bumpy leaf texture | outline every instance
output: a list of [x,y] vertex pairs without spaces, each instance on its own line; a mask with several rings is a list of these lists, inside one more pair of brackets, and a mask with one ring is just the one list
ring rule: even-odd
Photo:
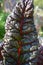
[[43,46],[40,46],[38,58],[37,65],[43,65]]
[[6,21],[5,28],[6,34],[5,32],[4,40],[3,44],[4,42],[4,44],[2,52],[3,57],[4,65],[37,65],[37,60],[38,52],[39,42],[37,36],[37,32],[34,24],[34,20],[33,17],[34,19],[33,15],[34,11],[33,0],[20,0],[22,1],[18,2],[14,8],[13,12],[9,15]]

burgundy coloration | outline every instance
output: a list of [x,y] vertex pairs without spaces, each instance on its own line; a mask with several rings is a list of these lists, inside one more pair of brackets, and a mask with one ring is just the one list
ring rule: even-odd
[[[20,65],[20,61],[19,58],[20,60],[21,48],[23,46],[20,45],[19,49],[18,47],[18,55],[19,57],[18,58],[17,65]],[[22,30],[23,22],[21,20],[20,25],[20,33],[22,37]],[[20,41],[17,43],[22,44],[22,42]],[[23,18],[22,17],[22,19],[23,19]]]
[[0,48],[0,60],[4,59],[3,58],[1,54],[1,50],[3,49],[3,45],[1,45]]

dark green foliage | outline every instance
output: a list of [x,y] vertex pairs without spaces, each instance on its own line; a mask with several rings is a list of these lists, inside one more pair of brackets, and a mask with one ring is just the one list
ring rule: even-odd
[[8,13],[3,12],[3,4],[4,0],[0,0],[0,39],[2,39],[3,38],[5,33],[5,28],[4,30],[5,23]]
[[34,9],[33,0],[20,0],[20,3],[19,1],[10,15],[9,15],[6,21],[5,28],[6,34],[5,32],[4,40],[3,44],[4,42],[4,44],[2,52],[3,55],[4,65],[37,65],[37,61],[38,51],[39,42],[37,38],[37,32],[35,27],[33,18],[35,17],[33,17]]
[[1,40],[4,36],[5,32],[5,27],[4,29],[6,19],[8,15],[9,14],[2,11],[0,13],[0,38]]

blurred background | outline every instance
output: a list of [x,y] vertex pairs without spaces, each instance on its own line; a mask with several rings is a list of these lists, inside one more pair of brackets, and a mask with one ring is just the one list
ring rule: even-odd
[[[5,28],[4,27],[6,20],[7,17],[12,11],[17,2],[18,1],[20,0],[0,0],[0,43],[2,41],[5,33]],[[35,23],[38,34],[38,37],[42,45],[43,45],[43,0],[34,0],[34,23]]]

